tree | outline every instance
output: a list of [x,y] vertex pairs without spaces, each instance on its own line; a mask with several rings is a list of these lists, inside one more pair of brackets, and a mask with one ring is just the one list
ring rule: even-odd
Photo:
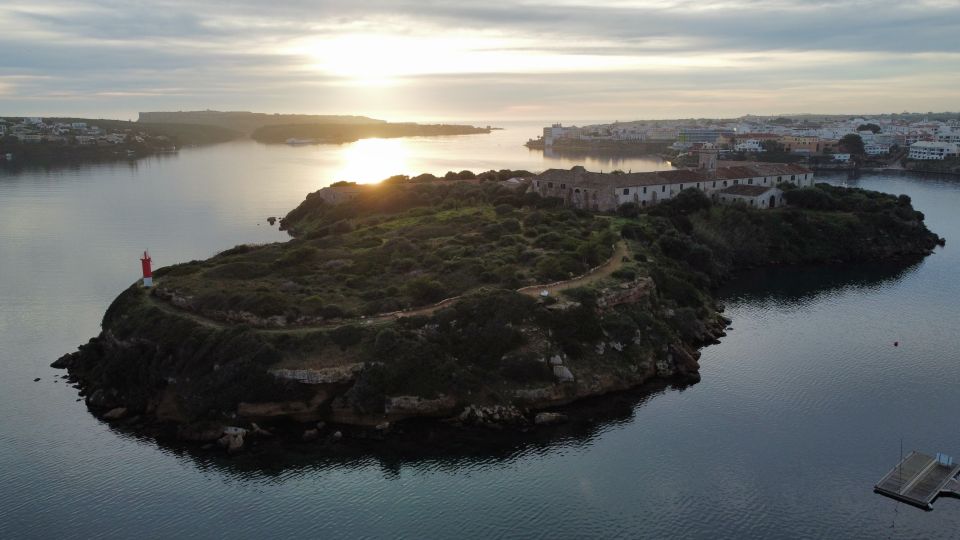
[[868,123],[866,124],[862,124],[858,126],[857,131],[866,131],[868,130],[874,133],[878,133],[881,131],[881,127],[874,123]]
[[847,134],[839,141],[839,145],[842,150],[853,155],[860,156],[865,154],[865,150],[863,141],[859,134]]

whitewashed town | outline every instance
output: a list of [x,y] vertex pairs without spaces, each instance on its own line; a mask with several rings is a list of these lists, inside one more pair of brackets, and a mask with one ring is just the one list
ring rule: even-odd
[[[774,118],[746,117],[730,121],[641,121],[583,126],[566,126],[559,123],[543,128],[543,134],[529,142],[527,146],[547,148],[596,142],[659,143],[676,152],[689,152],[706,143],[717,145],[721,154],[738,153],[760,155],[778,150],[794,156],[798,159],[809,158],[845,163],[860,155],[873,159],[930,161],[957,158],[960,154],[960,120],[900,119],[891,114],[878,117],[850,117],[818,120],[778,117]],[[843,143],[851,135],[859,136],[863,148],[850,149]]]
[[110,120],[101,122],[87,120],[28,117],[0,117],[0,161],[13,162],[51,157],[61,158],[68,157],[112,156],[131,157],[145,153],[170,152],[177,150],[175,141],[166,135],[151,132],[135,124]]

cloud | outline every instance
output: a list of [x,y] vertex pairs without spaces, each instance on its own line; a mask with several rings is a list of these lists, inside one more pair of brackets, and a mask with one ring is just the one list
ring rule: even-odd
[[[266,7],[261,0],[208,1],[160,0],[148,4],[115,0],[7,0],[0,9],[0,113],[132,115],[137,109],[230,107],[282,111],[408,114],[435,117],[542,115],[558,118],[577,110],[578,117],[686,116],[689,108],[708,111],[712,102],[718,115],[802,110],[831,112],[950,108],[957,100],[955,73],[960,72],[960,4],[949,1],[838,0],[834,1],[730,0],[707,2],[680,0],[573,0],[490,2],[387,0],[291,0]],[[11,83],[10,76],[27,77]]]

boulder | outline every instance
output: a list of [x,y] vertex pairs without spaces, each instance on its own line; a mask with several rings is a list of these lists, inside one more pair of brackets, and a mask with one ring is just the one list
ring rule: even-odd
[[273,435],[272,433],[262,428],[256,423],[251,423],[251,430],[252,434],[261,437],[272,437]]
[[[239,428],[225,428],[223,436],[217,440],[218,445],[222,447],[230,454],[236,453],[242,450],[245,442],[245,436],[246,430]],[[232,431],[226,431],[232,429]]]
[[117,407],[110,410],[102,416],[107,420],[116,420],[124,417],[127,413],[127,409],[124,407]]
[[50,365],[52,368],[59,369],[67,369],[71,366],[75,359],[78,353],[69,353],[62,356]]
[[534,424],[539,425],[547,425],[563,423],[567,421],[568,417],[564,414],[552,412],[541,412],[536,414],[534,421]]
[[520,426],[528,424],[528,420],[518,408],[512,405],[491,405],[487,406],[469,405],[459,414],[457,418],[462,424],[497,428],[505,426]]
[[319,439],[319,431],[316,429],[308,429],[303,432],[302,439],[305,442],[311,442],[315,441]]
[[224,434],[224,427],[218,424],[207,422],[200,423],[188,424],[179,427],[177,434],[178,439],[184,441],[206,443],[217,441]]

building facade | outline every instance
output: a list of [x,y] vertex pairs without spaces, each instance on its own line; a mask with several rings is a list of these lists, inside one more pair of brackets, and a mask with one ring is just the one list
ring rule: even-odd
[[910,145],[908,157],[915,160],[942,160],[948,157],[956,157],[960,152],[956,143],[925,141],[919,141]]
[[[642,207],[673,198],[685,189],[692,188],[701,190],[717,203],[731,203],[746,196],[737,190],[725,195],[722,191],[735,186],[756,186],[749,196],[758,200],[766,194],[768,204],[759,206],[763,208],[769,207],[769,190],[783,183],[790,183],[802,187],[813,186],[814,174],[810,169],[794,164],[743,162],[720,162],[714,167],[705,166],[701,168],[638,173],[602,173],[590,172],[579,165],[569,170],[551,169],[533,178],[529,190],[545,197],[555,197],[563,199],[566,204],[578,208],[601,211],[614,210],[621,205],[632,201]],[[777,193],[776,203],[780,203],[780,194]]]

